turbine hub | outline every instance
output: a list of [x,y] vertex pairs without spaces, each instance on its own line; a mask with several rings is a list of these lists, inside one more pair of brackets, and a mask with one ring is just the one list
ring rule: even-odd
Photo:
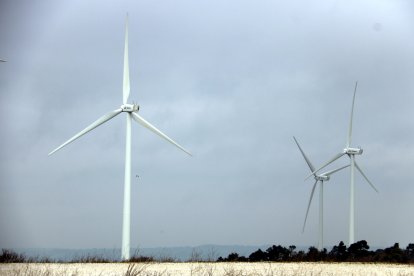
[[344,149],[344,153],[345,153],[349,155],[361,155],[363,153],[363,149],[361,148],[346,148]]
[[121,105],[122,112],[131,112],[138,111],[139,109],[139,105],[135,104],[125,104]]

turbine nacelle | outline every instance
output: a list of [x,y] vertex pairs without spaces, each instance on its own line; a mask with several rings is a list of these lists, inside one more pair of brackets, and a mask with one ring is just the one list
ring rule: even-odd
[[121,108],[122,112],[134,112],[139,110],[139,105],[135,104],[125,104],[121,105]]
[[363,149],[359,147],[360,148],[351,148],[349,147],[344,149],[344,153],[350,155],[361,155],[363,153]]
[[330,178],[330,176],[322,174],[320,175],[316,175],[314,176],[315,180],[320,181],[328,181]]

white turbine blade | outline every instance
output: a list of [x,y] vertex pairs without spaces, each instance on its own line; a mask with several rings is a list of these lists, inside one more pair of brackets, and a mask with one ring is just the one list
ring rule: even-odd
[[128,48],[128,14],[126,18],[125,34],[125,38],[124,57],[124,62],[123,81],[123,103],[126,104],[128,100],[130,92],[130,88],[129,69]]
[[298,142],[294,136],[293,137],[293,138],[295,141],[305,160],[309,167],[312,173],[315,169],[315,168],[310,161],[300,146]]
[[192,156],[192,154],[177,143],[170,138],[155,127],[143,118],[138,114],[134,112],[132,112],[133,119],[140,124],[153,132],[166,140],[180,149],[189,155]]
[[122,109],[117,109],[101,117],[90,125],[74,136],[58,147],[49,153],[48,155],[50,155],[54,153],[68,144],[72,142],[85,134],[90,131],[102,124],[111,119],[122,112]]
[[355,98],[358,82],[356,82],[353,97],[352,106],[350,120],[349,130],[348,135],[347,144],[347,148],[350,147],[351,143],[352,130],[353,116],[354,106]]
[[320,175],[325,176],[329,176],[334,173],[339,171],[350,166],[351,165],[348,165],[341,167],[337,169],[331,170]]
[[327,166],[333,162],[338,159],[346,153],[342,152],[336,155],[330,160],[322,166],[316,170],[314,171],[309,175],[305,178],[305,180],[307,179]]
[[6,62],[6,60],[4,60],[0,59],[0,62]]
[[376,192],[378,193],[378,190],[377,189],[367,177],[363,172],[361,168],[359,166],[355,160],[355,166],[357,169],[365,179]]
[[308,215],[308,214],[312,200],[313,196],[318,180],[317,179],[313,186],[310,197],[308,205],[306,214],[303,226],[302,233],[304,232],[307,219]]

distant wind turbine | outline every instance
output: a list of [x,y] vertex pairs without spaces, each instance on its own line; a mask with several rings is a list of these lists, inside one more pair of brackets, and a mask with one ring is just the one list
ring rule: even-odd
[[312,171],[312,173],[307,178],[311,177],[311,176],[327,166],[341,157],[346,154],[350,159],[351,174],[350,185],[350,199],[349,222],[349,245],[355,243],[355,226],[354,222],[355,218],[354,199],[355,190],[354,185],[354,176],[355,166],[361,174],[372,188],[378,193],[377,189],[367,177],[362,170],[355,160],[355,155],[360,155],[364,152],[362,148],[355,148],[351,147],[352,128],[355,97],[357,88],[358,82],[356,82],[353,96],[352,105],[348,135],[346,145],[342,152],[340,152],[318,169]]
[[[309,201],[303,226],[302,232],[304,232],[307,219],[310,207],[313,197],[316,186],[318,182],[320,182],[319,207],[319,232],[318,249],[319,251],[323,250],[323,240],[324,242],[323,233],[323,189],[324,181],[329,181],[331,175],[349,166],[348,165],[320,174],[313,173],[315,181],[312,189]],[[297,145],[301,153],[309,167],[312,172],[316,169],[311,162],[302,149],[295,137],[293,137],[295,142]]]
[[147,121],[138,114],[139,106],[135,104],[129,104],[128,100],[130,92],[129,66],[128,59],[128,15],[126,19],[125,36],[124,61],[123,78],[123,103],[121,107],[101,117],[90,125],[74,136],[52,151],[48,154],[50,155],[97,127],[113,118],[123,112],[126,112],[126,142],[125,165],[124,192],[123,217],[122,251],[122,259],[127,261],[130,257],[130,212],[131,206],[130,202],[131,196],[131,119],[133,119],[140,124],[174,145],[191,156],[191,153],[178,144]]

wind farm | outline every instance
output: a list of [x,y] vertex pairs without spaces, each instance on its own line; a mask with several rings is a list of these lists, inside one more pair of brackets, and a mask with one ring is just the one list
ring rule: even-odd
[[[348,271],[396,275],[404,270],[391,269],[391,262],[411,262],[413,222],[410,215],[413,208],[414,178],[410,171],[414,160],[413,102],[414,78],[412,6],[405,1],[325,3],[259,1],[255,2],[221,1],[197,2],[181,0],[175,2],[127,1],[112,4],[90,1],[24,3],[19,1],[6,1],[0,10],[0,107],[2,126],[0,200],[0,260],[21,260],[23,264],[0,265],[0,269],[21,269],[29,260],[79,261],[79,276],[86,261],[106,261],[114,274],[124,274],[130,264],[140,260],[152,261],[144,274],[173,274],[176,262],[183,262],[179,267],[182,275],[267,274],[276,275],[307,271],[311,274],[334,272],[336,267]],[[390,262],[378,268],[353,263]],[[163,266],[155,263],[170,260],[174,264]],[[316,270],[301,265],[309,261]]]

